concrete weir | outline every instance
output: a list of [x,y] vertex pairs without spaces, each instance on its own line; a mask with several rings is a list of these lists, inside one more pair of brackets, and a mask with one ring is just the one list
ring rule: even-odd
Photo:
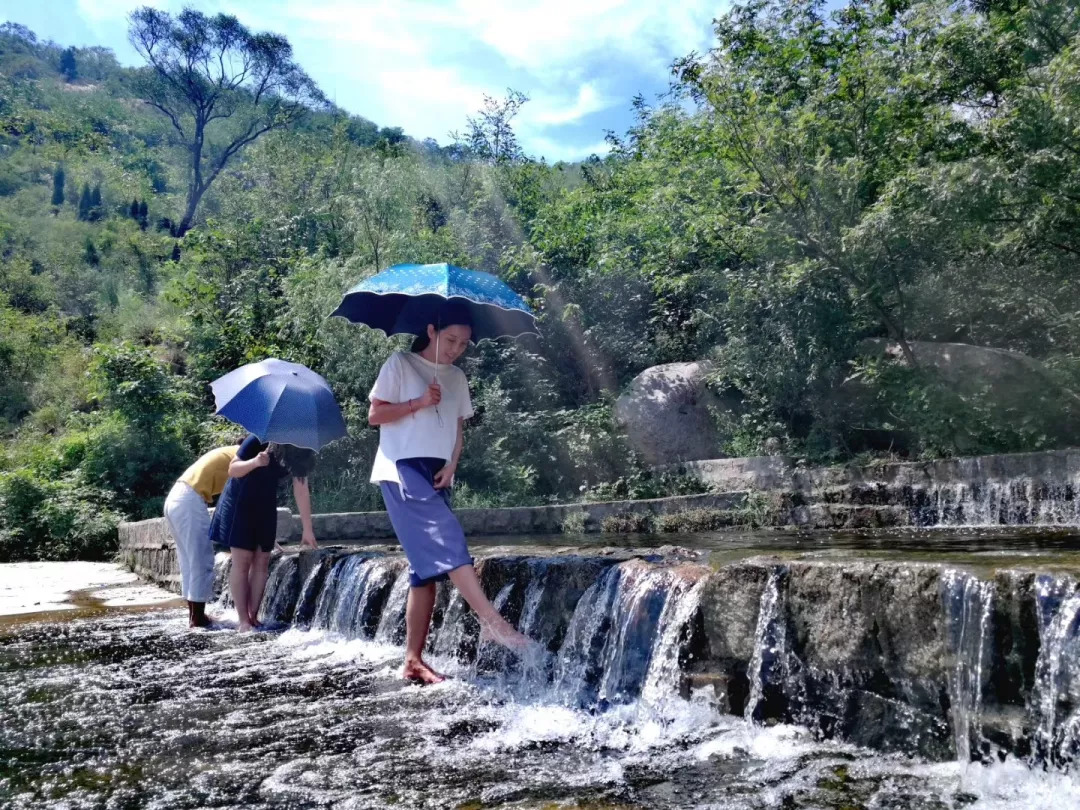
[[[1008,754],[1067,768],[1080,752],[1080,519],[1076,519],[1078,453],[1057,453],[885,468],[806,473],[775,460],[742,465],[738,489],[724,494],[628,503],[461,512],[485,589],[508,618],[545,647],[552,658],[542,677],[570,704],[598,712],[626,702],[680,694],[755,723],[791,722],[811,729],[820,736],[935,760],[988,761]],[[321,515],[314,520],[324,549],[299,552],[289,544],[297,538],[297,518],[281,509],[277,534],[288,550],[276,556],[261,614],[274,622],[393,643],[402,641],[407,572],[383,514]],[[572,511],[582,511],[587,529],[631,509],[654,515],[695,508],[738,509],[752,483],[762,484],[772,475],[771,492],[805,499],[794,511],[853,504],[875,492],[894,513],[908,515],[903,528],[873,532],[732,530],[704,535],[538,537],[557,531]],[[161,520],[121,526],[121,557],[142,576],[175,588],[177,574],[171,539]],[[441,586],[431,642],[434,652],[490,668],[466,606],[450,588]],[[229,562],[222,559],[219,585]]]
[[[551,664],[537,674],[570,705],[598,712],[637,701],[660,702],[681,695],[757,724],[785,722],[807,727],[819,736],[931,760],[989,761],[1010,754],[1068,767],[1080,750],[1080,565],[1068,565],[1072,555],[1049,556],[1043,565],[984,568],[860,557],[824,561],[793,552],[733,558],[717,549],[587,549],[551,554],[530,545],[477,554],[480,579],[504,615],[549,652]],[[400,555],[373,548],[341,547],[277,555],[262,608],[263,620],[389,643],[403,641],[407,569]],[[441,584],[430,645],[432,654],[454,657],[482,672],[505,666],[478,642],[478,628],[455,590]],[[218,579],[225,582],[228,562],[223,560]]]

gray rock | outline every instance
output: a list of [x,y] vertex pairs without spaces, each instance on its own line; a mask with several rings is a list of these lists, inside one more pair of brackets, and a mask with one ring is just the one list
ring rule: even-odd
[[617,400],[614,411],[616,420],[625,428],[632,446],[649,463],[654,465],[720,457],[723,439],[711,409],[730,410],[733,405],[708,390],[704,381],[713,368],[711,363],[705,361],[664,364],[646,369],[633,380],[628,390]]

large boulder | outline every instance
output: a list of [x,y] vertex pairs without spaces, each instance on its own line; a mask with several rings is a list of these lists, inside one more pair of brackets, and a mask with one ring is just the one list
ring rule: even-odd
[[632,381],[628,390],[617,400],[614,411],[615,418],[625,429],[632,446],[650,464],[656,465],[721,457],[722,436],[716,424],[713,409],[726,409],[732,406],[706,388],[706,378],[713,368],[711,363],[703,361],[663,364],[646,369]]

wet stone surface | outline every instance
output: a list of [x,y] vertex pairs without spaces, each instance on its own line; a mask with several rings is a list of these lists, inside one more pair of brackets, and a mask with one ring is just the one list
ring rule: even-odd
[[[605,709],[573,706],[519,667],[506,677],[479,677],[473,669],[442,660],[458,677],[436,688],[407,687],[397,677],[401,649],[386,644],[294,629],[240,636],[231,631],[188,632],[177,610],[14,627],[0,637],[0,806],[15,808],[374,808],[378,807],[803,808],[957,808],[971,805],[962,793],[959,768],[949,765],[928,766],[840,745],[816,742],[805,732],[789,726],[754,727],[716,710],[700,692],[688,702],[675,697],[632,701]],[[983,799],[975,806],[1041,806]]]

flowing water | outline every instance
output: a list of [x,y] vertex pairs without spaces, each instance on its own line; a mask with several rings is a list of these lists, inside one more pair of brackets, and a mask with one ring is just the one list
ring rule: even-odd
[[[687,564],[675,554],[498,555],[482,563],[482,579],[501,611],[547,650],[519,661],[478,641],[476,623],[452,589],[440,587],[430,647],[433,662],[454,677],[442,685],[420,688],[398,679],[408,577],[401,558],[362,550],[276,558],[261,612],[269,630],[241,636],[229,629],[190,633],[177,609],[16,625],[0,632],[0,807],[23,808],[471,808],[880,808],[1007,808],[1080,807],[1080,785],[1068,774],[1080,743],[1080,594],[1062,559],[1037,557],[1042,574],[942,566],[933,591],[911,590],[938,606],[944,654],[942,693],[951,726],[947,746],[957,754],[938,762],[846,744],[820,722],[859,672],[841,667],[824,674],[812,650],[804,587],[836,562],[805,564],[822,556],[814,541],[801,558],[781,554],[745,565],[728,549]],[[1004,616],[1011,604],[1031,604],[1030,684],[1019,707],[1031,739],[1030,751],[997,748],[991,727],[1012,696],[1003,694],[996,660],[1011,660],[1019,640],[1006,637]],[[706,658],[719,656],[718,639],[739,621],[738,609],[709,620],[704,602],[737,597],[733,584],[718,586],[716,577],[736,569],[759,583],[746,602],[745,700],[707,680]],[[887,558],[904,539],[868,541],[843,574],[897,587],[869,557]],[[1010,560],[1046,543],[998,543]],[[857,617],[837,615],[840,644],[846,623]],[[926,685],[913,678],[908,698]]]

